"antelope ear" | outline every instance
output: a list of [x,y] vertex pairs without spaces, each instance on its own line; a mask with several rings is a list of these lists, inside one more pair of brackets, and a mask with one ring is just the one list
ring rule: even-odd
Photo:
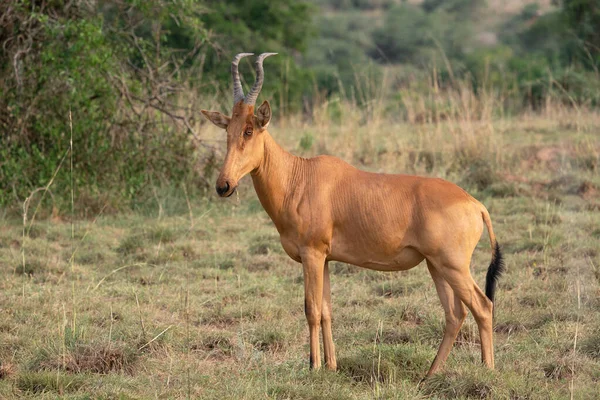
[[221,128],[226,129],[228,126],[230,122],[230,118],[229,117],[224,115],[219,112],[201,110],[202,114],[210,121],[217,126]]
[[271,108],[268,102],[268,101],[265,100],[260,106],[257,111],[257,115],[256,118],[260,129],[266,129],[271,119]]

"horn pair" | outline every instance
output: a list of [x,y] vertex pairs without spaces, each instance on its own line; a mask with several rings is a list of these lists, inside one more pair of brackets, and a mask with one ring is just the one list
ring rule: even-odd
[[276,53],[263,53],[258,56],[255,63],[256,77],[255,82],[247,96],[244,95],[239,75],[238,66],[240,60],[244,57],[253,55],[253,53],[240,53],[235,56],[232,62],[231,71],[232,72],[233,86],[234,106],[238,103],[243,100],[245,104],[254,105],[260,92],[261,91],[264,79],[263,60],[267,57],[278,54]]

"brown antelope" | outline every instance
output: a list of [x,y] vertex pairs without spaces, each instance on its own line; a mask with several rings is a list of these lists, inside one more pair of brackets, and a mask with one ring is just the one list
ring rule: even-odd
[[[243,53],[235,57],[232,64],[234,102],[231,118],[220,113],[201,110],[208,120],[227,131],[227,152],[224,164],[216,183],[216,191],[223,198],[233,194],[241,178],[250,172],[260,202],[277,228],[283,248],[289,256],[303,266],[305,294],[305,312],[309,327],[311,368],[320,369],[319,326],[322,330],[325,366],[334,371],[337,367],[331,328],[332,310],[328,262],[334,260],[380,271],[401,271],[410,269],[425,260],[445,312],[446,325],[440,348],[428,372],[428,376],[436,372],[445,362],[466,316],[466,307],[473,313],[480,333],[482,360],[490,368],[494,368],[492,320],[493,302],[496,282],[503,270],[503,261],[488,212],[484,206],[455,184],[436,178],[363,172],[333,156],[322,156],[306,159],[289,154],[275,142],[266,129],[272,117],[270,105],[265,100],[254,114],[254,106],[263,83],[263,59],[276,53],[262,53],[256,60],[256,81],[245,98],[237,69],[241,58],[253,54]],[[483,223],[487,226],[492,248],[492,260],[487,272],[485,295],[470,275],[470,263],[473,252],[483,232]]]

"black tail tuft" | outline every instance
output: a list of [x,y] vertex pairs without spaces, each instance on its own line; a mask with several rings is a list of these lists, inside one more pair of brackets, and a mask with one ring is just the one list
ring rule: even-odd
[[500,249],[499,244],[496,242],[491,262],[487,272],[486,279],[485,293],[488,298],[494,303],[494,296],[497,282],[499,278],[505,270],[505,264]]

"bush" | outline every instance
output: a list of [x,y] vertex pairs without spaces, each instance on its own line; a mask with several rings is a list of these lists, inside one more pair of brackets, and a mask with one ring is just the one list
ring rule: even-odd
[[[0,175],[0,206],[21,204],[32,191],[52,183],[58,207],[64,210],[69,208],[71,188],[82,193],[110,193],[111,205],[134,205],[156,186],[178,185],[184,181],[189,188],[205,188],[207,180],[201,174],[211,175],[215,149],[194,135],[197,106],[192,103],[203,98],[194,97],[192,89],[214,94],[230,90],[229,55],[219,54],[224,47],[230,52],[272,50],[288,54],[293,50],[302,50],[311,31],[310,6],[304,1],[276,1],[254,0],[250,2],[190,2],[109,0],[97,3],[77,0],[65,7],[65,2],[5,2],[0,5],[0,42],[4,50],[0,55]],[[277,97],[296,104],[311,85],[310,73],[298,67],[290,57],[274,58],[272,67],[286,72],[281,80],[270,79],[265,81],[265,94],[284,86]],[[253,82],[253,68],[242,68],[247,82]],[[199,68],[207,69],[201,81],[195,79]],[[209,29],[217,35],[209,39]]]
[[[171,96],[168,91],[161,92],[159,86],[169,84],[175,88],[180,84],[168,75],[177,65],[177,58],[168,47],[160,47],[169,41],[168,34],[157,43],[153,43],[152,32],[143,32],[147,24],[137,23],[138,34],[131,26],[132,20],[151,16],[166,26],[177,10],[161,10],[159,1],[129,9],[130,14],[120,14],[113,10],[126,7],[124,3],[110,2],[100,11],[85,2],[79,1],[66,8],[59,1],[47,6],[21,3],[3,10],[13,29],[2,31],[2,42],[9,50],[0,57],[0,71],[6,78],[0,86],[0,118],[3,122],[0,171],[0,204],[27,197],[34,188],[45,186],[54,179],[55,192],[66,198],[72,177],[68,172],[71,159],[74,173],[74,187],[107,188],[121,197],[132,199],[152,178],[182,180],[193,167],[193,151],[185,129],[178,128],[171,123],[162,123],[166,114],[175,113],[175,108],[166,103]],[[161,76],[158,67],[170,60],[174,60]],[[28,37],[28,41],[15,40],[19,37]],[[149,48],[155,60],[148,59]],[[110,18],[110,14],[118,14],[120,18]],[[155,32],[163,30],[159,24]],[[155,73],[154,79],[147,75]]]
[[370,51],[370,55],[375,59],[380,61],[419,64],[427,64],[437,60],[437,65],[443,65],[445,61],[441,58],[452,59],[460,59],[464,57],[464,51],[470,44],[471,32],[470,23],[465,21],[465,15],[451,7],[435,7],[428,12],[420,7],[404,3],[390,9],[386,14],[384,25],[373,32],[374,50]]
[[423,48],[432,47],[431,30],[431,24],[428,16],[421,8],[410,5],[402,4],[390,9],[385,19],[384,26],[374,31],[373,38],[377,50],[371,51],[371,56],[376,60],[396,62],[403,62],[416,61]]

